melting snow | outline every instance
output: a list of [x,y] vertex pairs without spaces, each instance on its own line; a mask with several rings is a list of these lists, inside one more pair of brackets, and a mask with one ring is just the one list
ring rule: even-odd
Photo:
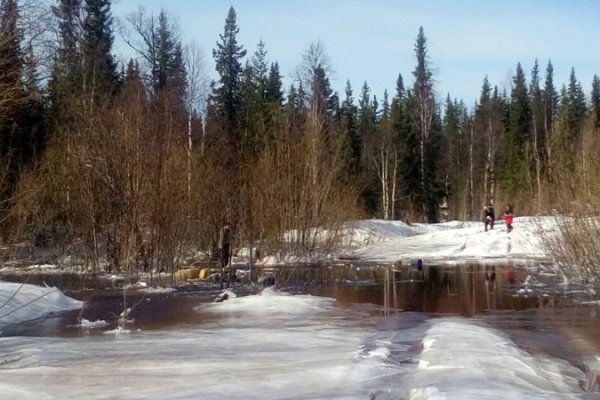
[[346,246],[351,249],[351,256],[360,259],[385,262],[402,261],[418,258],[433,260],[467,260],[493,258],[546,258],[540,238],[540,229],[552,234],[556,225],[551,218],[520,217],[514,219],[514,230],[508,234],[503,223],[498,221],[493,229],[485,232],[483,223],[454,221],[440,224],[415,224],[409,225],[400,221],[388,221],[376,220],[355,222],[347,229],[348,237],[345,242]]
[[[211,316],[206,322],[196,327],[173,331],[112,330],[106,335],[75,338],[0,337],[0,392],[3,398],[20,400],[100,398],[143,399],[165,398],[222,400],[271,399],[432,399],[583,399],[587,395],[579,385],[586,380],[583,372],[562,360],[534,356],[519,348],[504,334],[485,325],[459,318],[421,319],[409,328],[394,325],[389,317],[379,318],[368,313],[337,305],[334,299],[313,296],[284,294],[270,288],[258,295],[230,298],[224,302],[199,304],[196,311]],[[523,217],[515,219],[515,230],[509,235],[501,222],[491,231],[483,233],[483,224],[453,222],[431,225],[384,221],[359,221],[350,225],[347,246],[355,256],[367,260],[393,261],[416,258],[433,258],[544,257],[537,229],[552,230],[553,221]],[[49,313],[82,308],[82,303],[66,296],[54,288],[0,282],[0,326],[41,317]],[[89,328],[102,322],[84,322]],[[531,278],[527,281],[533,286],[537,283]]]
[[76,300],[66,296],[58,289],[53,287],[44,287],[28,284],[0,282],[0,328],[4,325],[13,324],[25,321],[39,318],[50,313],[80,309],[83,305],[82,301]]

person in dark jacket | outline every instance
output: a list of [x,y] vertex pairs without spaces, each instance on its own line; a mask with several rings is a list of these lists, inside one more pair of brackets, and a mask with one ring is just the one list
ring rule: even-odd
[[495,218],[495,214],[494,209],[492,204],[491,203],[486,207],[484,209],[483,218],[485,226],[485,230],[487,233],[488,227],[493,230]]

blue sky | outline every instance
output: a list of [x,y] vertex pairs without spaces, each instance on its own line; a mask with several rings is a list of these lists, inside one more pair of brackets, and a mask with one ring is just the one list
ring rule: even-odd
[[[398,74],[402,74],[406,84],[412,83],[412,71],[415,65],[414,44],[420,25],[424,28],[439,99],[443,101],[448,93],[471,106],[478,97],[483,79],[486,74],[491,83],[510,92],[510,78],[520,61],[528,78],[535,59],[539,60],[542,74],[549,59],[553,62],[556,85],[567,82],[571,67],[575,67],[576,74],[587,95],[594,74],[600,74],[600,1],[588,0],[561,1],[557,0],[450,1],[336,0],[299,0],[295,1],[255,0],[113,0],[113,15],[121,17],[143,5],[146,10],[157,13],[163,8],[176,20],[180,28],[183,44],[193,41],[204,51],[208,71],[215,76],[212,52],[223,30],[225,20],[230,4],[235,8],[239,29],[238,40],[251,55],[260,39],[265,42],[269,60],[278,62],[286,88],[292,81],[292,76],[301,59],[301,55],[311,43],[320,40],[324,45],[334,70],[331,80],[332,86],[342,97],[346,81],[350,79],[356,99],[364,82],[368,84],[380,100],[385,89],[393,95]],[[117,37],[117,54],[127,58],[128,52]]]

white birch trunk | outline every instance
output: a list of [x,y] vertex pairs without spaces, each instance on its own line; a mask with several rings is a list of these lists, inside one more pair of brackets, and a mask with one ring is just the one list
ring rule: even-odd
[[188,133],[187,162],[187,190],[188,202],[191,197],[191,192],[192,170],[192,116],[192,111],[191,106],[188,115]]

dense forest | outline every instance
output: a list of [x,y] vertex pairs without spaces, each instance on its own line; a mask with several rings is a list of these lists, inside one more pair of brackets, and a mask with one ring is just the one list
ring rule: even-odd
[[[57,0],[51,5],[33,0],[0,0],[0,240],[7,258],[12,244],[24,244],[28,249],[51,248],[98,271],[105,264],[110,271],[161,267],[173,271],[187,255],[215,250],[222,226],[230,225],[236,244],[259,243],[263,251],[282,251],[305,256],[335,244],[335,231],[345,221],[360,218],[400,219],[409,222],[480,219],[483,204],[512,205],[519,215],[553,212],[591,212],[599,193],[600,78],[594,76],[588,97],[572,69],[567,84],[555,84],[551,60],[540,66],[536,60],[528,78],[518,62],[509,94],[482,77],[480,98],[474,106],[449,96],[437,99],[425,30],[416,31],[413,71],[399,71],[396,87],[378,98],[364,81],[357,92],[348,80],[344,94],[333,91],[329,80],[332,67],[321,43],[309,44],[301,57],[293,84],[284,88],[277,61],[269,58],[268,45],[260,41],[251,53],[237,39],[236,11],[229,8],[221,35],[216,32],[212,60],[202,60],[196,47],[184,44],[171,16],[164,11],[156,15],[142,10],[123,17],[123,32],[134,56],[130,61],[117,60],[112,51],[116,32],[109,0]],[[218,79],[207,84],[201,72],[206,63],[217,71]],[[330,233],[325,243],[315,227],[326,227]]]

